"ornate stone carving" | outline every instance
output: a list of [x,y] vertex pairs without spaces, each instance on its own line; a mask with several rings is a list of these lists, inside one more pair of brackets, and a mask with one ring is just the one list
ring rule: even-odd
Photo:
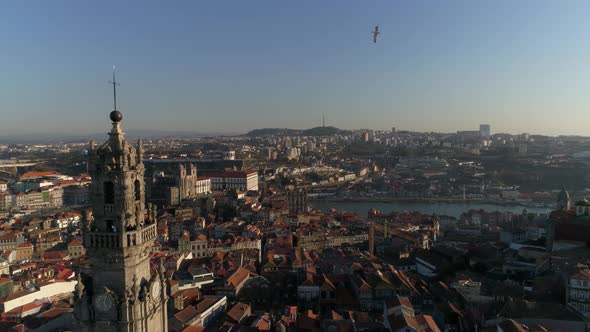
[[104,257],[105,264],[106,263],[111,264],[118,263],[123,261],[123,257],[122,254],[106,254]]
[[[90,242],[88,254],[92,279],[88,278],[85,284],[82,277],[74,292],[75,310],[84,314],[76,317],[81,324],[77,330],[90,331],[100,331],[98,320],[107,320],[109,324],[115,324],[123,330],[134,330],[139,326],[141,331],[159,331],[166,327],[166,307],[164,303],[165,295],[159,297],[159,302],[152,298],[155,303],[149,307],[157,308],[152,311],[144,301],[149,293],[147,280],[155,280],[151,273],[149,257],[151,245],[145,241],[154,237],[153,232],[148,235],[143,227],[139,228],[139,224],[144,222],[145,216],[153,217],[155,210],[146,211],[143,205],[144,200],[143,167],[140,155],[143,153],[125,141],[120,125],[120,116],[114,124],[109,136],[109,140],[89,153],[89,169],[92,180],[91,186],[94,220],[91,230],[84,229],[84,237]],[[135,191],[135,180],[139,180],[139,195]],[[101,304],[103,310],[99,310],[94,304]],[[154,315],[151,320],[147,317],[150,312]],[[113,298],[112,306],[108,305],[111,297]],[[87,301],[85,308],[80,302]],[[113,186],[105,185],[109,181]],[[90,313],[90,309],[98,311]],[[132,280],[128,279],[132,275]]]
[[83,298],[85,294],[85,286],[83,281],[81,275],[80,271],[77,271],[77,283],[75,287],[75,290],[76,298],[79,300]]

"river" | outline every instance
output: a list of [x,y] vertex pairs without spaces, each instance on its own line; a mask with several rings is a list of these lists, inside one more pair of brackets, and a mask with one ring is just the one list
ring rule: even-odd
[[384,213],[388,213],[394,211],[417,211],[426,214],[432,214],[453,216],[458,218],[462,213],[471,209],[482,209],[489,212],[495,211],[521,213],[525,207],[528,212],[546,214],[551,212],[552,208],[527,206],[519,205],[505,205],[489,203],[465,202],[420,202],[402,201],[380,202],[356,201],[337,201],[315,200],[310,203],[312,207],[326,212],[333,208],[339,211],[353,212],[363,216],[366,216],[370,208],[375,208]]

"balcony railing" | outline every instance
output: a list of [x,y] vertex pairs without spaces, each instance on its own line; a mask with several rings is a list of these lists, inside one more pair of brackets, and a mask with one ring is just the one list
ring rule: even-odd
[[133,246],[152,241],[157,237],[157,224],[153,223],[154,224],[147,225],[139,229],[131,231],[124,231],[120,233],[110,232],[90,232],[87,236],[90,248],[119,248]]
[[104,207],[104,214],[108,216],[110,216],[114,214],[115,209],[114,204],[105,204]]
[[92,232],[88,234],[89,247],[94,248],[121,248],[120,234],[116,233],[104,232]]

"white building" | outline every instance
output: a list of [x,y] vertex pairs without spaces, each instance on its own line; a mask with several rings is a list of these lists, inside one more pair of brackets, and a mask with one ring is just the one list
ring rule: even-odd
[[214,276],[210,269],[205,266],[199,267],[192,267],[187,270],[191,278],[177,280],[179,281],[178,288],[180,291],[197,287],[197,288],[201,289],[205,285],[212,284],[214,281]]
[[568,275],[567,282],[566,303],[586,316],[590,318],[590,271],[587,266],[579,264],[574,272]]
[[12,234],[8,234],[0,235],[0,250],[4,251],[6,250],[11,251],[15,251],[18,245],[25,242],[25,239],[23,235],[19,233],[14,233]]
[[213,190],[225,190],[232,189],[240,191],[250,191],[248,190],[258,191],[258,174],[256,170],[245,170],[243,171],[229,171],[221,173],[208,174],[211,179],[211,186]]
[[202,257],[209,257],[208,242],[207,237],[203,234],[201,234],[195,238],[191,238],[188,234],[184,234],[178,241],[178,247],[180,252],[185,253],[189,252],[192,253],[193,257],[201,258]]
[[195,184],[196,194],[207,194],[211,192],[212,188],[211,179],[207,177],[198,177],[196,182]]
[[223,154],[223,159],[226,160],[235,160],[235,151],[225,151]]
[[21,292],[9,295],[4,302],[0,304],[2,310],[0,311],[6,312],[18,307],[32,302],[36,300],[40,300],[49,299],[57,295],[67,293],[72,293],[77,283],[76,279],[69,281],[57,281],[41,286],[36,290],[29,292],[17,297],[14,295],[20,295]]
[[479,132],[481,137],[485,138],[489,138],[491,134],[490,124],[480,124],[480,130]]

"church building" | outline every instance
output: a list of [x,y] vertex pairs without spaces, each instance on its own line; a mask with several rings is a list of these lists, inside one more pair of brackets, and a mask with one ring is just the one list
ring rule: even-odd
[[90,197],[92,204],[92,218],[87,216],[83,221],[83,240],[87,253],[89,263],[85,266],[81,266],[74,297],[75,331],[167,331],[167,293],[163,266],[151,269],[150,260],[150,250],[157,235],[156,226],[156,210],[150,205],[146,210],[144,192],[144,180],[143,149],[140,141],[134,146],[127,142],[121,129],[122,114],[117,110],[115,102],[115,110],[110,113],[112,125],[108,141],[97,147],[91,141],[89,153],[89,171],[92,178]]

